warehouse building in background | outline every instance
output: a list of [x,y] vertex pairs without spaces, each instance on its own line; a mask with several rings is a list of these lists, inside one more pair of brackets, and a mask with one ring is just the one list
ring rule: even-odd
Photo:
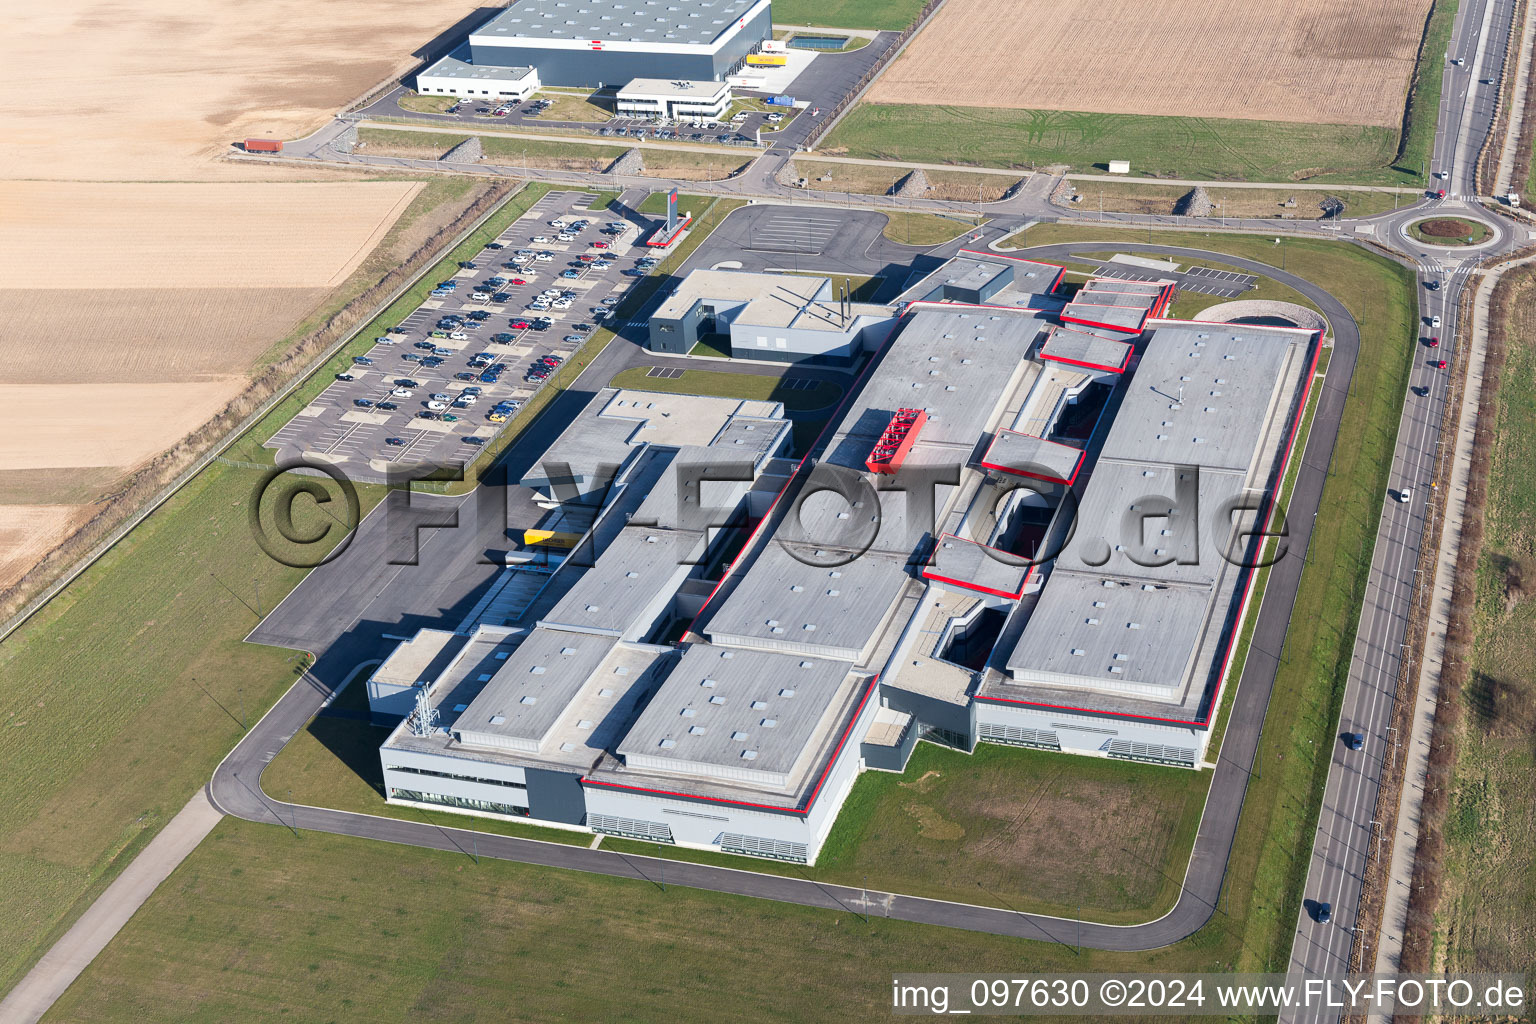
[[721,84],[772,36],[770,0],[517,0],[468,35],[464,45],[416,76],[419,92],[494,97],[528,84],[585,88],[621,87],[638,79]]

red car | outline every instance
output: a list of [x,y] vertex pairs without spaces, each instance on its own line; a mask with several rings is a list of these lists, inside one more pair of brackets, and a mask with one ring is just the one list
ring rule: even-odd
[[527,279],[515,277],[509,281],[509,284],[516,286],[526,285],[528,283]]
[[518,330],[525,330],[529,328],[529,322],[522,320],[513,320],[509,325],[511,329]]
[[1447,194],[1446,190],[1442,189],[1437,191],[1437,198],[1442,199],[1442,200],[1446,198]]
[[1434,361],[1433,366],[1438,369],[1446,369],[1448,364],[1445,360],[1439,360],[1435,362]]
[[1431,337],[1428,343],[1429,347],[1434,348],[1438,348],[1441,340],[1437,337]]
[[605,249],[609,248],[609,243],[602,241],[595,241],[591,243],[591,247],[595,249]]
[[583,263],[591,263],[596,261],[597,257],[592,254],[582,254],[578,259]]

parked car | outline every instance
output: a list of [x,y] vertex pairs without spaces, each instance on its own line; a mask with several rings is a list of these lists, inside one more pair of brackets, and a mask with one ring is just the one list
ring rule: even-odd
[[404,446],[408,443],[404,438],[396,437],[389,437],[385,439],[385,444],[391,446]]
[[344,382],[351,382],[357,379],[354,375],[347,373],[338,373],[335,378],[337,381]]
[[484,443],[484,439],[479,437],[471,436],[466,435],[466,436],[461,437],[461,443],[476,446],[482,446]]
[[353,400],[354,406],[361,408],[369,408],[373,407],[375,403],[371,400],[364,398],[358,398]]
[[380,401],[375,404],[375,408],[384,411],[394,411],[399,408],[398,404],[390,401]]
[[447,403],[434,400],[427,403],[427,408],[435,412],[446,410],[448,407]]

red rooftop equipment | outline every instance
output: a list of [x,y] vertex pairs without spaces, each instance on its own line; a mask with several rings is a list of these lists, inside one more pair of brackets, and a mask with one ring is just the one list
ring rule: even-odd
[[897,410],[867,459],[866,466],[869,471],[880,474],[894,474],[898,471],[916,440],[927,418],[925,409],[903,409]]

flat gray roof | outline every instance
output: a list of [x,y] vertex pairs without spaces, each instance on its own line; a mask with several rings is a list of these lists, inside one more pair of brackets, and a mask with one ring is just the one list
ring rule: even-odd
[[1015,557],[974,541],[952,535],[944,535],[936,544],[928,565],[923,570],[924,578],[984,592],[997,596],[1016,598],[1022,594],[1032,569],[1030,565],[1019,565]]
[[1130,334],[1139,333],[1148,315],[1148,310],[1144,308],[1129,308],[1106,306],[1074,301],[1066,306],[1059,315],[1064,320],[1081,320],[1093,325],[1119,328]]
[[485,686],[456,720],[455,729],[464,744],[507,748],[535,752],[617,641],[612,637],[541,628],[532,629],[517,648],[488,679],[476,679]]
[[997,431],[982,461],[985,466],[1014,474],[1069,483],[1073,480],[1084,457],[1084,450],[1048,440],[1037,436],[1008,429],[1002,429]]
[[597,40],[704,45],[712,42],[752,9],[759,0],[583,0],[518,0],[472,33],[474,43],[511,44],[519,39]]
[[1078,508],[1072,539],[1056,560],[1056,568],[1137,579],[1212,585],[1229,558],[1239,561],[1242,554],[1230,552],[1235,522],[1248,523],[1225,515],[1244,494],[1245,480],[1243,474],[1218,469],[1108,460],[1102,457],[1095,464]]
[[919,433],[918,444],[951,444],[969,450],[977,444],[1009,394],[1011,384],[1025,362],[1029,348],[1046,323],[1035,315],[998,310],[965,310],[921,309],[907,316],[837,431],[842,436],[878,439],[898,408],[923,408],[929,417]]
[[1157,280],[1146,280],[1096,277],[1088,280],[1079,290],[1079,295],[1086,291],[1091,292],[1147,294],[1154,295],[1160,293],[1167,284],[1174,283],[1171,279]]
[[1057,569],[1051,575],[1007,664],[1017,682],[1138,693],[1172,700],[1183,692],[1208,611],[1209,589],[1174,586],[1145,590],[1142,585]]
[[786,421],[753,421],[760,429],[745,433],[755,442],[751,447],[719,446],[679,448],[630,518],[631,525],[701,532],[711,527],[724,525],[728,517],[724,509],[733,507],[750,490],[760,471],[763,453],[756,443],[757,433],[769,438],[791,425]]
[[1160,324],[1151,331],[1130,386],[1105,443],[1102,457],[1228,468],[1247,471],[1274,404],[1283,398],[1284,365],[1304,353],[1309,336],[1301,332],[1270,328],[1212,324],[1183,327]]
[[420,629],[409,639],[399,643],[373,672],[369,679],[388,685],[410,686],[420,682],[429,682],[441,672],[448,658],[459,649],[453,644],[461,638],[454,632],[434,629]]
[[454,51],[462,56],[451,55],[444,57],[425,70],[418,73],[418,78],[447,78],[461,80],[492,81],[520,81],[533,71],[532,67],[520,66],[475,65],[463,58],[468,56],[467,50]]
[[712,614],[704,630],[716,644],[730,643],[808,653],[821,657],[859,661],[911,578],[904,567],[904,560],[868,553],[840,565],[825,567],[805,564],[771,538],[717,611]]
[[619,533],[551,611],[539,620],[540,627],[604,633],[617,637],[643,624],[640,619],[652,619],[657,601],[669,598],[705,553],[705,534],[696,532],[670,530],[644,526],[627,526]]
[[1058,326],[1053,328],[1039,351],[1042,359],[1061,361],[1074,365],[1119,372],[1127,363],[1132,347],[1128,342],[1109,339],[1100,333],[1081,331],[1065,326]]
[[782,418],[759,417],[744,415],[736,415],[726,422],[709,444],[708,449],[713,452],[724,452],[723,458],[739,459],[749,457],[759,462],[766,456],[778,453],[793,427],[792,421]]
[[695,644],[686,651],[617,748],[631,765],[740,779],[748,773],[787,776],[815,751],[811,740],[857,680],[849,662]]
[[936,278],[939,283],[960,288],[973,289],[980,289],[998,277],[1012,270],[1012,264],[996,260],[989,260],[966,256],[958,256],[948,261],[937,273]]
[[631,80],[616,93],[617,99],[659,97],[685,99],[705,99],[729,90],[730,86],[726,82],[696,81],[669,79],[637,78]]

